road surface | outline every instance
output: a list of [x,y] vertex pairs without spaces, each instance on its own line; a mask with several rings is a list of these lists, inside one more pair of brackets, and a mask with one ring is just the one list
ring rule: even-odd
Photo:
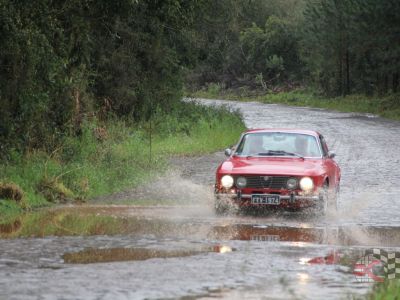
[[[115,232],[111,227],[100,230],[100,234],[64,234],[50,237],[39,227],[32,237],[10,238],[23,226],[17,223],[1,227],[0,256],[0,299],[213,299],[217,297],[223,299],[345,299],[353,295],[365,295],[375,281],[388,274],[373,269],[374,258],[369,254],[371,250],[394,253],[400,250],[400,163],[400,123],[362,114],[342,113],[325,110],[249,102],[245,103],[214,100],[199,100],[205,105],[228,105],[233,109],[240,109],[248,128],[300,128],[316,130],[324,135],[342,170],[341,194],[338,213],[320,217],[304,213],[273,213],[260,216],[245,215],[218,217],[212,211],[212,186],[216,167],[224,159],[223,152],[196,158],[175,158],[170,161],[176,168],[150,187],[112,196],[114,204],[120,199],[161,197],[177,199],[181,205],[142,207],[102,204],[61,208],[62,213],[53,212],[53,223],[66,216],[74,216],[80,220],[108,216],[120,221],[120,228]],[[365,267],[361,273],[354,269],[360,265]]]

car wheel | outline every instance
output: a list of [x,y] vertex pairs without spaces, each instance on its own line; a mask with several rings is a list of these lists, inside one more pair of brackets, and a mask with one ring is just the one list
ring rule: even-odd
[[217,216],[218,215],[226,215],[228,211],[227,207],[226,206],[221,204],[216,201],[214,208],[214,210]]
[[215,201],[214,210],[217,216],[218,215],[222,215],[233,214],[238,212],[238,207],[229,200],[223,198],[217,197],[215,197]]
[[339,205],[340,193],[340,186],[337,186],[335,190],[334,199],[335,209],[336,213],[339,209]]
[[228,207],[224,200],[217,196],[215,197],[214,206],[214,210],[217,216],[218,215],[226,215],[228,211]]
[[329,188],[327,183],[325,183],[322,188],[319,195],[319,202],[317,206],[317,209],[320,214],[325,215],[327,214],[329,203]]
[[340,189],[336,188],[333,190],[329,190],[329,187],[327,183],[325,183],[320,193],[320,201],[318,205],[318,210],[322,215],[326,215],[329,211],[336,212],[338,209],[338,200],[339,190]]
[[334,188],[336,189],[329,191],[328,189],[328,210],[331,212],[337,212],[338,210],[338,205],[339,191],[339,187]]

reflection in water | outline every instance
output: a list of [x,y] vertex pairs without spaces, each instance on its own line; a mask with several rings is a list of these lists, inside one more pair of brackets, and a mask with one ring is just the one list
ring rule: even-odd
[[400,227],[394,227],[358,226],[354,225],[342,226],[323,225],[315,226],[311,223],[307,224],[294,224],[293,226],[275,225],[269,221],[264,224],[239,224],[240,220],[231,219],[227,225],[221,225],[218,219],[212,223],[199,222],[188,219],[178,219],[146,218],[138,216],[124,217],[101,215],[97,215],[96,210],[92,208],[86,212],[64,209],[50,210],[34,214],[29,214],[22,216],[10,223],[0,225],[0,238],[63,236],[119,235],[124,234],[139,236],[144,235],[153,235],[160,238],[168,237],[181,238],[193,238],[221,240],[235,240],[269,242],[292,242],[299,246],[305,243],[312,243],[349,246],[353,245],[362,246],[393,247],[400,247]]
[[305,273],[298,273],[297,276],[300,284],[306,284],[310,277],[309,274]]
[[213,252],[222,253],[228,253],[234,251],[235,251],[235,249],[225,245],[218,245],[213,247]]
[[386,278],[390,278],[390,275],[387,269],[387,264],[381,259],[379,259],[370,254],[366,254],[359,259],[356,263],[353,268],[353,272],[358,282],[373,282],[371,281],[379,282],[383,282]]
[[213,227],[209,235],[211,237],[218,240],[245,240],[265,242],[276,242],[278,241],[291,242],[295,245],[301,246],[305,243],[313,243],[349,246],[353,245],[362,246],[396,247],[400,246],[400,231],[398,227],[368,227],[354,226],[332,227],[315,227],[317,228],[301,227],[273,226],[266,226],[243,224],[232,224],[234,225],[217,226]]
[[386,279],[391,279],[400,278],[400,264],[396,264],[396,257],[400,257],[400,252],[392,250],[387,250],[378,248],[366,249],[349,249],[333,250],[324,257],[302,258],[298,261],[302,265],[340,265],[348,267],[348,272],[352,273],[356,282],[382,282]]
[[142,248],[114,248],[102,249],[90,248],[82,251],[71,253],[67,253],[62,256],[65,263],[76,264],[81,264],[128,261],[140,261],[155,258],[165,258],[184,257],[196,255],[209,252],[226,253],[234,251],[231,247],[224,245],[218,245],[198,250],[165,250]]
[[300,259],[300,264],[324,264],[328,265],[337,264],[340,262],[343,257],[343,256],[340,252],[336,251],[332,251],[327,255],[323,257],[305,258]]
[[224,240],[243,240],[266,241],[291,241],[314,242],[318,241],[322,238],[323,232],[321,229],[307,228],[283,227],[267,226],[266,226],[235,224],[234,225],[222,226],[218,226],[214,227],[211,234],[215,239]]

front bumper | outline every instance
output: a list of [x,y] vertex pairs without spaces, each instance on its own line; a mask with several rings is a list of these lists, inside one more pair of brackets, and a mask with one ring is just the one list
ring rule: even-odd
[[[304,196],[292,194],[288,195],[279,195],[281,200],[286,200],[290,202],[303,201],[320,201],[320,197],[315,195],[305,196]],[[252,194],[241,194],[238,196],[239,195],[235,195],[238,200],[245,199],[251,199]],[[267,195],[276,195],[274,194],[264,194]]]
[[274,205],[259,204],[255,204],[251,202],[252,194],[242,194],[240,191],[236,193],[216,193],[217,199],[222,199],[226,201],[230,201],[239,205],[240,206],[251,206],[260,207],[258,206],[267,207],[265,206],[272,207],[303,207],[314,206],[321,201],[320,195],[297,195],[293,193],[286,195],[274,194],[270,194],[266,193],[261,195],[268,196],[275,196],[279,195],[280,199],[280,204]]

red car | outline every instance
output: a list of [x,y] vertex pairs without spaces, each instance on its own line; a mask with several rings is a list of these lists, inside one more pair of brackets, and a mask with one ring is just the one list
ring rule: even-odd
[[335,154],[330,152],[323,136],[317,132],[308,130],[274,129],[254,129],[243,133],[237,145],[231,149],[226,149],[225,154],[230,157],[218,167],[216,174],[215,195],[215,209],[218,214],[226,213],[232,208],[283,208],[289,210],[297,210],[302,208],[315,206],[323,215],[330,207],[337,209],[337,195],[339,188],[341,173],[338,164],[333,160]]

